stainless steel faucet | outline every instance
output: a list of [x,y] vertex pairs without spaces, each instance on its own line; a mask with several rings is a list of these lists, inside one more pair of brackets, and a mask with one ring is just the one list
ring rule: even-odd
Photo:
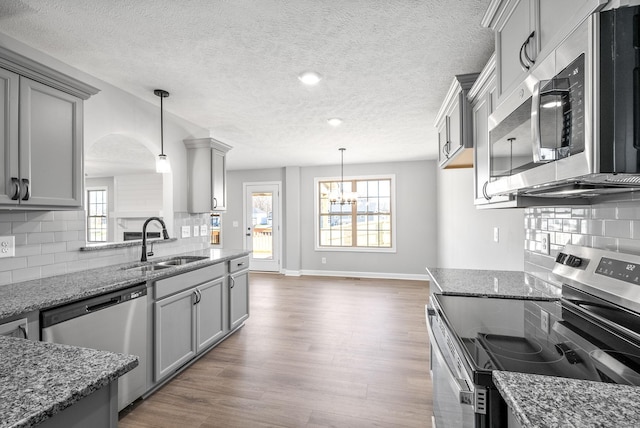
[[[158,217],[150,217],[145,221],[143,225],[142,236],[142,250],[141,261],[143,262],[147,261],[147,238],[146,229],[148,224],[153,220],[157,221],[161,224],[163,237],[166,241],[169,237],[164,221]],[[151,255],[153,254],[148,254]]]

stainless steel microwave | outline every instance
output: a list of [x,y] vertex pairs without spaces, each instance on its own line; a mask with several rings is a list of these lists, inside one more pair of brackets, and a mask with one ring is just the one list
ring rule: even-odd
[[522,84],[502,102],[489,118],[490,164],[490,179],[485,188],[488,196],[512,194],[547,197],[586,197],[640,189],[640,5],[615,9],[593,14],[579,26],[550,54],[538,63]]

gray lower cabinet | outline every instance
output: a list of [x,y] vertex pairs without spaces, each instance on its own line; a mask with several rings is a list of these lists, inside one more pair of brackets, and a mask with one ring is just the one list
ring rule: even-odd
[[236,259],[230,261],[229,273],[229,318],[230,330],[233,330],[240,326],[249,316],[249,259],[248,256]]
[[157,281],[154,285],[155,300],[153,304],[154,312],[154,338],[153,342],[154,358],[153,378],[156,383],[166,378],[186,364],[200,353],[205,351],[225,336],[228,331],[224,323],[226,270],[223,263]]
[[194,325],[196,309],[195,305],[196,295],[194,290],[190,289],[159,301],[154,304],[155,316],[155,332],[154,336],[155,342],[154,350],[155,360],[155,381],[160,380],[174,371],[193,358],[196,354],[195,331]]

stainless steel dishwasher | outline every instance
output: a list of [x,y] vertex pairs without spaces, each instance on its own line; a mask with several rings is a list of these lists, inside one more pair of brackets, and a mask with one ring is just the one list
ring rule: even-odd
[[122,409],[139,397],[145,392],[147,383],[147,298],[142,298],[147,295],[146,285],[142,283],[132,287],[46,310],[41,312],[41,341],[65,344],[139,356],[139,366],[118,379],[118,411]]

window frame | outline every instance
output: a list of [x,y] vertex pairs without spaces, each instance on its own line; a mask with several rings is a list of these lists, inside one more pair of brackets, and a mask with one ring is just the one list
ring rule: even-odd
[[[86,197],[86,217],[85,215],[86,223],[86,238],[87,243],[102,243],[109,242],[109,195],[107,187],[88,187],[85,189]],[[89,192],[95,192],[100,191],[104,192],[105,200],[105,216],[90,216],[90,201]],[[90,230],[92,230],[90,227],[90,218],[104,218],[106,223],[105,232],[106,237],[104,241],[96,241],[90,240]]]
[[[320,246],[320,182],[333,181],[341,182],[341,177],[314,177],[314,243],[315,251],[326,252],[326,251],[335,252],[388,253],[397,253],[397,248],[396,241],[397,231],[396,216],[397,218],[396,203],[396,174],[384,174],[380,175],[369,175],[345,176],[344,181],[390,180],[390,205],[391,227],[391,247],[368,247],[346,246]],[[358,216],[357,212],[351,215]]]

